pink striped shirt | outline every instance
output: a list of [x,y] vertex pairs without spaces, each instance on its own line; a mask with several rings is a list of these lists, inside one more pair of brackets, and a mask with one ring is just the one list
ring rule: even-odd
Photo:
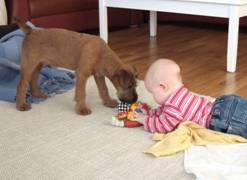
[[204,127],[208,127],[209,121],[210,120],[213,103],[207,100],[203,97],[190,93],[184,86],[179,87],[167,100],[164,104],[157,108],[149,111],[148,115],[144,122],[144,128],[148,131],[153,133],[155,132],[166,133],[171,131],[180,123],[186,120],[194,122]]

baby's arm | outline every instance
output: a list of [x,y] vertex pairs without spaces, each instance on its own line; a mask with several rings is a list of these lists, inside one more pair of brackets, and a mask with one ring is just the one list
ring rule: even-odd
[[166,110],[163,109],[165,108],[161,106],[161,107],[151,110],[150,109],[148,113],[141,113],[135,112],[135,120],[143,124],[145,129],[146,130],[153,133],[155,132],[166,133],[173,130],[183,119],[180,112],[174,108],[166,108]]

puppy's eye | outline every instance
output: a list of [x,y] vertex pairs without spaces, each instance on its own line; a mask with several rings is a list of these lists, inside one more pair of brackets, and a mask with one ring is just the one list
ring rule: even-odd
[[128,89],[130,89],[134,86],[131,85],[129,87],[128,85]]

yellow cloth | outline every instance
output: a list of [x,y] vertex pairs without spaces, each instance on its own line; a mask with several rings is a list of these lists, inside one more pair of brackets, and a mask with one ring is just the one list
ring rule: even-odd
[[208,129],[205,128],[194,123],[190,121],[185,121],[178,126],[178,128],[171,132],[166,134],[163,134],[155,133],[153,137],[154,140],[159,141],[154,145],[148,149],[143,152],[152,154],[157,157],[161,156],[165,156],[172,155],[176,153],[180,152],[190,147],[191,144],[197,145],[218,144],[224,144],[243,143],[247,143],[247,139],[244,138],[236,135],[233,135],[219,132]]

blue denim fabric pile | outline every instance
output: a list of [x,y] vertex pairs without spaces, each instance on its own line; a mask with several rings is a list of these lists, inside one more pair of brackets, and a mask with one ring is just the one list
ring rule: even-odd
[[[25,34],[19,29],[5,35],[0,40],[0,100],[15,102],[16,94],[16,87],[18,83],[20,76],[20,59],[22,44],[23,38],[24,40]],[[39,79],[38,83],[41,90],[43,92],[49,96],[53,96],[53,95],[66,92],[68,90],[73,88],[75,83],[74,75],[72,72],[55,68],[50,66],[44,66],[41,70]],[[32,97],[32,96],[29,90],[27,93],[27,102],[32,103],[37,103],[43,100],[38,98]],[[35,29],[34,25],[29,22],[27,24]]]

